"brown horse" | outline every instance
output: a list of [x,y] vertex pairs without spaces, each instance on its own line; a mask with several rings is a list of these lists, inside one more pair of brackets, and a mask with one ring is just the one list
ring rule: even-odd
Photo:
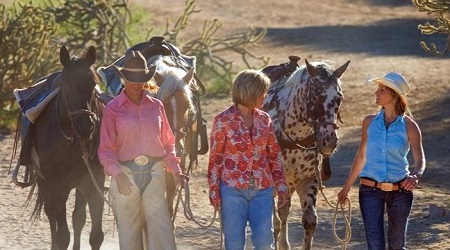
[[[105,178],[102,168],[96,156],[96,150],[99,134],[100,105],[96,97],[96,87],[99,82],[98,77],[92,67],[96,59],[96,52],[94,47],[90,47],[84,57],[79,58],[71,57],[65,46],[60,49],[60,61],[64,67],[62,72],[53,81],[53,87],[58,90],[56,95],[31,126],[28,136],[32,146],[33,158],[32,164],[36,179],[31,190],[37,189],[37,198],[33,214],[37,219],[43,207],[49,221],[51,233],[51,250],[68,249],[70,238],[66,216],[66,202],[72,189],[76,189],[76,196],[77,204],[81,200],[85,210],[88,203],[92,222],[90,237],[90,244],[93,249],[99,249],[103,241],[104,234],[102,230],[103,199],[95,187],[103,187]],[[77,207],[73,213],[73,223],[75,235],[74,249],[80,249],[79,235],[87,217],[79,215]],[[88,156],[91,165],[92,177],[84,163],[83,156]]]

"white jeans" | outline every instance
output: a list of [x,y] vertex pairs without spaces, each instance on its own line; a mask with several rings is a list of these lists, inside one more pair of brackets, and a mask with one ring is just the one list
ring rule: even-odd
[[122,170],[133,184],[131,195],[127,196],[123,195],[118,192],[117,185],[113,178],[110,189],[112,197],[112,201],[118,218],[119,236],[120,250],[143,250],[145,245],[147,250],[175,250],[176,246],[174,233],[174,229],[172,224],[165,193],[166,189],[165,171],[162,162],[158,162],[153,166],[151,174],[152,178],[149,184],[142,194],[135,184],[133,176],[130,169],[126,166],[122,166]]

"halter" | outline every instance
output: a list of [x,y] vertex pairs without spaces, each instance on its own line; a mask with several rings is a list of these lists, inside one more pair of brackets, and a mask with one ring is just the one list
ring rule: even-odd
[[[93,128],[90,132],[89,139],[87,140],[91,140],[96,129],[96,122],[98,119],[97,115],[93,112],[89,110],[85,109],[80,109],[72,111],[70,111],[70,110],[64,90],[64,88],[61,88],[61,93],[63,101],[67,111],[67,116],[70,120],[71,131],[71,135],[67,135],[64,131],[62,127],[59,119],[57,119],[56,118],[58,127],[63,136],[68,140],[68,145],[73,144],[75,131],[74,130],[74,117],[77,115],[88,115],[90,119],[94,120],[93,124]],[[56,115],[58,118],[59,110],[59,99],[60,95],[57,96],[56,105],[56,110],[55,108]],[[89,101],[91,101],[90,105],[92,105],[93,98]],[[94,96],[94,91],[93,89],[93,95],[91,96]],[[65,84],[63,82],[61,85]]]

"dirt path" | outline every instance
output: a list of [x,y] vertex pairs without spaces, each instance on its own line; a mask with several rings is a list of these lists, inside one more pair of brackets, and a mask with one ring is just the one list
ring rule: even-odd
[[[325,194],[334,204],[337,193],[344,182],[359,144],[359,125],[365,115],[376,111],[373,101],[372,89],[363,83],[367,77],[382,75],[390,71],[398,71],[405,75],[412,86],[410,97],[411,109],[422,130],[424,146],[427,159],[427,169],[415,194],[415,200],[408,231],[408,249],[450,249],[450,167],[450,89],[449,58],[436,58],[426,55],[418,46],[419,41],[429,39],[420,34],[415,27],[429,18],[424,13],[420,13],[407,1],[377,0],[340,0],[308,1],[287,0],[283,1],[233,0],[218,1],[198,0],[197,5],[201,12],[193,17],[190,35],[199,33],[205,19],[218,18],[223,24],[223,30],[219,35],[233,34],[248,27],[267,27],[267,35],[254,50],[256,54],[268,56],[273,64],[284,63],[289,55],[298,55],[311,61],[320,60],[332,60],[339,66],[348,60],[352,61],[343,78],[343,88],[345,99],[342,108],[344,123],[340,132],[340,148],[332,158],[333,172],[332,180],[326,182]],[[50,249],[50,231],[45,216],[33,225],[28,220],[31,214],[31,207],[23,208],[29,190],[15,186],[8,171],[13,142],[11,135],[0,135],[0,249]],[[206,230],[187,220],[180,209],[177,218],[177,228],[176,232],[179,249],[219,249],[220,233],[218,222]],[[209,204],[206,177],[206,155],[200,158],[198,169],[193,174],[190,182],[192,210],[197,219],[207,224],[213,216],[213,210]],[[314,249],[341,249],[341,245],[334,239],[332,228],[334,209],[328,206],[320,195],[318,209],[319,223],[314,240]],[[132,0],[131,4],[140,4],[158,17],[171,16],[172,22],[184,8],[184,1],[166,0],[157,0],[149,2],[142,0]],[[351,190],[352,210],[352,237],[348,249],[365,249],[364,231],[358,207],[357,188]],[[290,217],[289,234],[293,249],[300,249],[302,239],[301,214],[297,198],[294,199]],[[101,249],[118,250],[118,240],[111,213],[105,208],[104,225],[105,241]],[[210,127],[213,116],[229,105],[229,97],[223,98],[204,98],[202,109]],[[447,215],[442,217],[429,216],[429,205],[438,205],[447,209]],[[83,232],[83,249],[88,249],[88,226]],[[151,25],[162,27],[165,18],[154,18]],[[340,218],[338,225],[342,230],[343,222]],[[243,67],[236,60],[236,67]],[[342,237],[344,231],[338,230]],[[69,206],[74,202],[70,199]]]

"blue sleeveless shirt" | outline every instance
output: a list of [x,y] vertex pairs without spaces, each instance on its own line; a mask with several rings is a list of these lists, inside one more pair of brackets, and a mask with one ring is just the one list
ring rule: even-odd
[[366,162],[360,174],[360,177],[367,177],[379,182],[397,182],[405,178],[409,173],[409,164],[407,159],[407,155],[410,149],[410,146],[407,134],[405,116],[398,116],[394,122],[393,121],[387,129],[384,122],[384,108],[373,117],[373,118],[367,129]]

